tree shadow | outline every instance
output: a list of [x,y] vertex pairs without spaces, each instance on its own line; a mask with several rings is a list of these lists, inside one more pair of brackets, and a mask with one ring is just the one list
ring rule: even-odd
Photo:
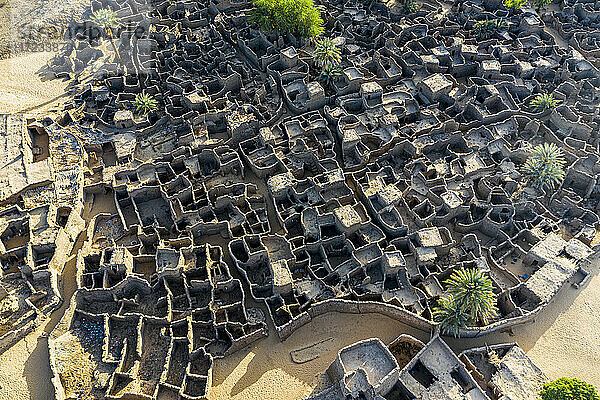
[[[388,343],[402,333],[407,333],[426,343],[431,339],[431,333],[417,330],[399,322],[378,314],[351,314],[329,313],[315,317],[312,321],[296,330],[286,341],[280,341],[269,318],[267,318],[269,327],[269,337],[260,340],[222,360],[217,360],[214,377],[216,386],[225,385],[224,389],[231,398],[237,397],[246,390],[259,382],[267,383],[271,380],[262,376],[270,371],[277,370],[277,374],[286,373],[299,383],[316,387],[310,391],[314,394],[326,388],[326,382],[318,378],[333,361],[340,349],[359,340],[378,336],[384,343]],[[539,339],[555,322],[558,317],[572,306],[576,299],[599,273],[600,261],[596,258],[591,265],[586,268],[591,276],[585,285],[576,289],[568,281],[552,301],[540,312],[532,322],[514,327],[507,330],[476,338],[463,338],[443,337],[457,354],[466,349],[492,344],[517,342],[525,351],[529,351]],[[291,359],[290,352],[331,336],[335,339],[315,359],[302,364],[296,364]],[[275,388],[282,396],[286,396],[286,386]]]

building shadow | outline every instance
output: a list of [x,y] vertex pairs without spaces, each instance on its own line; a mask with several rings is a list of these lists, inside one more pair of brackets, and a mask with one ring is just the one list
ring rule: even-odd
[[55,394],[51,380],[52,374],[49,363],[48,339],[44,336],[40,336],[37,340],[35,349],[31,353],[24,365],[24,374],[30,396],[30,400],[46,400],[53,399]]

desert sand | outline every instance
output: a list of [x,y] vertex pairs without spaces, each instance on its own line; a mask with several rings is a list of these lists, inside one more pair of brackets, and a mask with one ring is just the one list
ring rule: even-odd
[[600,369],[598,365],[600,361],[600,261],[596,256],[592,266],[587,268],[590,273],[590,278],[583,288],[578,289],[566,284],[557,296],[538,316],[533,323],[515,327],[510,333],[499,333],[484,337],[470,340],[448,338],[448,342],[455,351],[486,344],[517,342],[540,369],[552,380],[563,376],[580,378],[600,388]]
[[[332,313],[320,316],[297,331],[284,342],[280,342],[271,325],[269,337],[259,341],[229,357],[215,361],[211,400],[239,399],[250,400],[301,399],[314,391],[322,382],[321,374],[333,360],[340,348],[365,338],[378,337],[387,343],[404,332],[426,341],[430,337],[429,333],[416,330],[384,316],[373,314],[360,315]],[[592,278],[583,289],[565,287],[553,303],[542,312],[534,323],[515,328],[511,335],[505,333],[472,340],[447,340],[456,351],[484,344],[517,341],[540,368],[553,380],[561,376],[575,376],[584,379],[600,388],[600,277],[598,273],[599,261],[593,267]],[[48,331],[48,325],[54,326],[64,311],[62,306],[47,324],[43,325],[0,356],[0,397],[4,400],[47,400],[53,397],[47,347],[44,331]],[[49,111],[62,101],[67,83],[60,80],[43,82],[36,73],[52,57],[54,53],[35,53],[0,60],[0,113]],[[292,362],[290,352],[324,340],[316,347],[317,359],[301,364]],[[14,10],[9,11],[0,1],[0,10],[4,9],[4,17],[0,11],[0,23],[4,28],[0,34],[0,40],[7,37],[5,21],[15,15]],[[39,4],[42,0],[20,0],[19,4]],[[67,292],[74,290],[73,284],[66,284]]]
[[551,379],[556,379],[563,376],[580,378],[600,388],[600,275],[596,275],[574,301],[567,311],[559,315],[551,326],[541,336],[527,353],[532,359],[546,374]]
[[[387,317],[375,314],[362,315],[332,313],[320,316],[301,328],[285,341],[281,343],[274,333],[229,357],[216,361],[214,369],[214,383],[211,400],[240,399],[284,399],[288,400],[299,399],[310,394],[322,381],[320,375],[333,360],[338,350],[347,345],[365,338],[378,337],[387,343],[402,333],[408,333],[422,340],[429,339],[429,333],[418,331]],[[456,350],[482,344],[517,341],[527,350],[530,357],[552,380],[561,376],[576,376],[600,387],[600,372],[597,366],[600,359],[600,304],[596,299],[600,298],[600,279],[597,262],[595,267],[594,276],[583,289],[579,290],[566,286],[556,302],[539,316],[535,323],[513,329],[514,336],[499,334],[480,339],[471,340],[449,341]],[[9,400],[25,399],[40,400],[51,398],[53,390],[50,384],[50,372],[45,338],[40,338],[43,326],[0,356],[0,397]],[[303,364],[292,363],[290,352],[329,338],[334,338],[318,346],[318,358]]]
[[31,112],[49,111],[53,107],[66,98],[65,91],[68,83],[58,79],[43,82],[37,74],[39,69],[46,65],[47,61],[53,57],[55,53],[47,52],[29,54],[7,59],[0,59],[0,113]]
[[[279,400],[300,399],[309,395],[320,382],[319,376],[332,362],[340,349],[362,339],[377,337],[386,343],[390,342],[402,332],[427,340],[429,333],[416,330],[385,316],[376,314],[352,314],[330,313],[317,317],[310,323],[297,330],[284,342],[280,342],[275,332],[271,331],[269,336],[229,357],[216,361],[213,373],[213,386],[210,398],[215,400],[228,399],[262,399]],[[303,364],[294,363],[291,359],[290,352],[324,340],[324,342],[316,346],[318,350],[313,354],[319,357]]]
[[83,15],[89,8],[91,0],[0,0],[0,58],[14,57],[13,51],[15,47],[24,42],[34,45],[48,44],[48,42],[62,39],[64,29],[74,16],[77,17]]
[[0,398],[7,400],[24,400],[29,399],[33,400],[52,399],[54,392],[51,381],[51,373],[48,359],[49,355],[46,337],[42,337],[43,331],[43,324],[39,329],[33,332],[0,356]]

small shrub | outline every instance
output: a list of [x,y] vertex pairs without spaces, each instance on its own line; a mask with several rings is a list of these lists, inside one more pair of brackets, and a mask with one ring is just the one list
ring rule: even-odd
[[567,378],[563,377],[549,383],[544,384],[540,392],[540,396],[542,400],[600,400],[600,396],[597,392],[593,385],[588,384],[584,381],[574,378]]
[[483,40],[488,39],[495,34],[507,29],[508,25],[506,21],[502,19],[493,19],[491,20],[479,21],[474,24],[473,28],[478,38]]
[[505,7],[514,12],[519,10],[526,4],[528,0],[503,0],[503,3]]
[[158,109],[158,103],[156,99],[152,96],[147,94],[137,94],[135,98],[134,105],[136,113],[142,114],[144,115],[151,111],[154,111]]
[[313,58],[315,63],[318,67],[323,68],[328,65],[339,65],[341,61],[341,54],[340,50],[334,43],[332,39],[328,38],[316,39],[316,45],[315,49],[313,53]]
[[532,4],[536,10],[540,11],[541,10],[547,5],[551,3],[553,1],[551,0],[532,0]]
[[539,189],[546,187],[553,188],[564,180],[565,174],[564,167],[565,161],[563,151],[553,143],[544,143],[533,148],[531,155],[527,160],[523,168],[523,173],[528,183]]
[[314,4],[313,0],[254,0],[254,8],[250,13],[250,21],[262,29],[268,31],[273,31],[284,34],[289,33],[301,37],[311,37],[318,36],[324,32],[323,21],[318,10]]
[[404,0],[402,4],[401,10],[402,14],[410,14],[418,11],[420,7],[418,2],[415,0]]
[[534,111],[539,112],[545,111],[549,109],[555,108],[560,102],[560,100],[554,98],[552,94],[548,94],[544,93],[545,94],[538,94],[535,98],[530,101],[530,106]]
[[438,307],[434,307],[432,311],[434,321],[438,322],[442,331],[447,334],[453,334],[455,338],[459,336],[460,329],[470,325],[469,314],[464,309],[462,305],[456,302],[452,296],[442,297],[438,300]]

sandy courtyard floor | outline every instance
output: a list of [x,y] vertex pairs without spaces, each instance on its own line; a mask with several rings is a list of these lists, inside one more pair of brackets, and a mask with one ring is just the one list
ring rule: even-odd
[[[387,343],[402,333],[409,333],[426,342],[430,334],[412,329],[387,317],[375,314],[360,315],[332,313],[320,316],[297,331],[284,342],[280,342],[272,330],[269,337],[261,340],[229,357],[215,362],[211,400],[279,400],[300,399],[312,393],[321,382],[320,375],[331,363],[340,348],[363,339],[377,337]],[[456,350],[483,344],[517,341],[540,368],[552,379],[564,376],[580,377],[600,388],[600,276],[598,272],[600,264],[597,260],[592,272],[593,277],[581,291],[566,286],[555,302],[537,318],[535,323],[513,329],[514,335],[500,334],[470,341],[448,341]],[[34,53],[7,59],[0,59],[0,113],[49,110],[62,100],[67,83],[60,80],[42,82],[36,73],[54,55],[50,53]],[[47,400],[53,397],[46,339],[41,336],[43,326],[0,356],[0,400]],[[291,359],[290,352],[324,340],[317,359],[297,365]],[[24,4],[28,2],[56,4],[59,0],[18,0]],[[0,38],[7,33],[0,29]]]
[[[428,338],[428,334],[408,328],[402,324],[381,315],[347,315],[335,313],[320,316],[294,333],[286,342],[280,342],[272,335],[247,350],[243,350],[229,358],[216,361],[214,386],[210,400],[241,399],[287,399],[300,399],[310,394],[319,382],[316,374],[325,370],[335,358],[338,350],[347,345],[366,338],[378,337],[387,343],[402,333],[408,333],[424,341]],[[534,324],[518,327],[513,330],[514,336],[499,334],[471,341],[463,341],[454,349],[494,343],[511,342],[516,341],[524,347],[528,354],[550,379],[556,379],[563,376],[578,377],[600,388],[600,279],[596,267],[595,275],[582,290],[565,287],[559,299],[540,315]],[[334,341],[328,342],[326,351],[316,360],[300,365],[291,362],[289,351],[326,339],[335,335]]]
[[20,341],[0,356],[0,398],[4,400],[50,400],[54,393],[51,381],[51,373],[48,359],[49,355],[46,337],[41,337],[43,326]]
[[[424,341],[428,340],[429,334],[411,328],[387,317],[375,314],[360,315],[332,313],[317,317],[310,323],[302,327],[284,342],[280,342],[274,334],[225,359],[216,361],[213,373],[214,379],[210,400],[242,399],[247,400],[260,399],[287,400],[300,399],[311,394],[321,381],[318,376],[328,367],[342,347],[363,339],[377,337],[388,343],[402,333],[408,333]],[[584,288],[576,289],[568,285],[563,288],[555,301],[539,315],[534,323],[514,328],[512,334],[502,333],[471,340],[448,340],[456,351],[466,348],[496,343],[518,342],[538,366],[553,380],[563,376],[578,377],[600,388],[600,285],[600,260],[596,260],[590,271],[592,276]],[[291,362],[290,351],[334,337],[319,348],[323,351],[317,359],[300,365]]]

